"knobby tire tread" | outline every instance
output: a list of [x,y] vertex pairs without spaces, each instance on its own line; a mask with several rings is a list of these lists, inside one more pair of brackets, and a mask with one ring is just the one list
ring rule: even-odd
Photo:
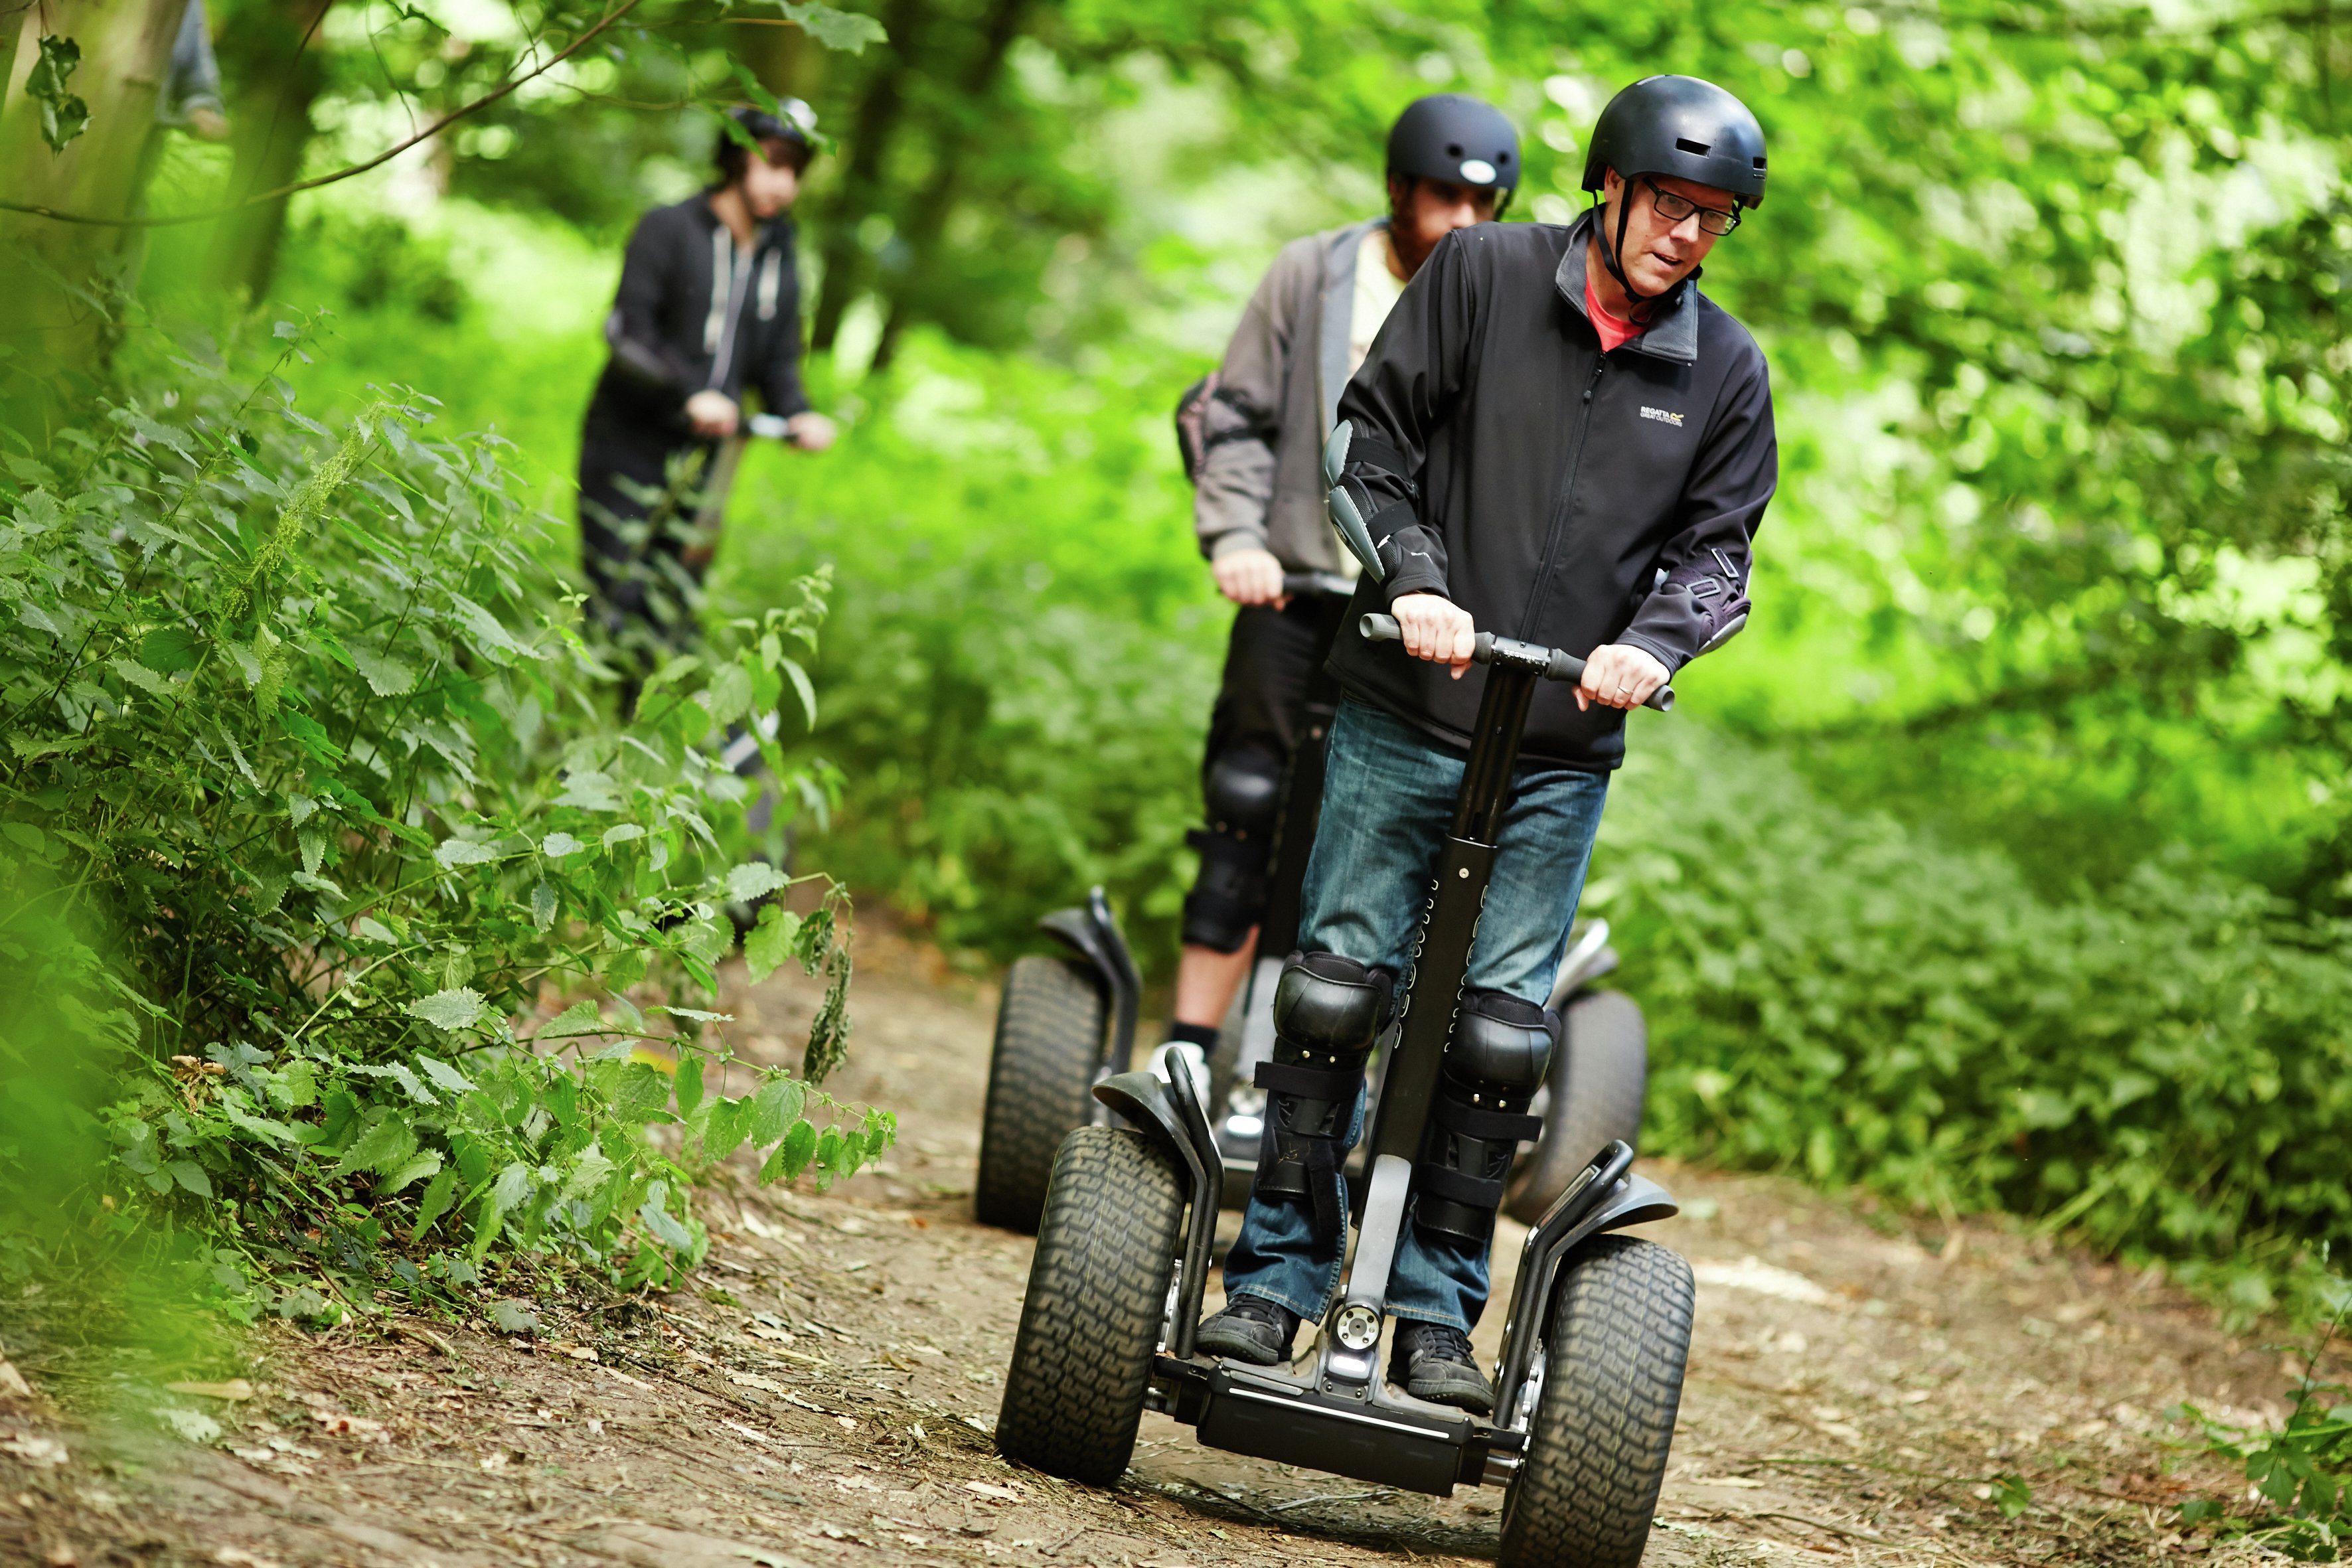
[[1037,1228],[1057,1150],[1068,1131],[1091,1121],[1093,1079],[1100,1061],[1108,1008],[1101,984],[1088,965],[1057,956],[1030,955],[1016,960],[1006,977],[996,1026],[974,1194],[975,1215],[981,1223],[1031,1234]]
[[1182,1187],[1168,1159],[1142,1134],[1124,1129],[1084,1127],[1068,1133],[1055,1163],[995,1434],[998,1449],[1007,1458],[1066,1479],[1108,1487],[1124,1474],[1132,1456],[1174,1266],[1184,1202]]
[[1669,1248],[1644,1239],[1614,1235],[1597,1237],[1563,1268],[1546,1344],[1545,1378],[1527,1458],[1507,1502],[1496,1568],[1636,1568],[1648,1542],[1675,1430],[1692,1326],[1696,1286],[1687,1262]]

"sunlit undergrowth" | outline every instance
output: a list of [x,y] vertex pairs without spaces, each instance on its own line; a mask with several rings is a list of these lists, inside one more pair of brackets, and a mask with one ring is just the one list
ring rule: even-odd
[[[0,1139],[0,1183],[54,1188],[72,1224],[0,1226],[0,1269],[24,1277],[58,1246],[94,1252],[162,1232],[192,1233],[215,1294],[233,1313],[335,1318],[388,1289],[426,1300],[473,1283],[488,1260],[533,1257],[625,1286],[673,1278],[705,1248],[687,1189],[709,1164],[752,1145],[765,1180],[852,1173],[894,1136],[887,1113],[835,1102],[817,1087],[845,1047],[850,911],[842,889],[819,874],[785,906],[786,876],[755,855],[742,822],[750,786],[714,757],[723,730],[783,706],[795,727],[814,718],[805,660],[825,610],[822,574],[658,670],[626,728],[610,718],[613,673],[579,630],[578,602],[549,576],[498,440],[443,434],[428,397],[392,390],[337,429],[306,418],[275,374],[236,378],[237,346],[199,345],[140,374],[79,425],[7,452],[0,492],[0,699],[7,711],[0,787],[0,948],[14,984],[59,999],[42,1031],[0,1039],[12,1080],[59,1051],[105,1064],[54,1109],[105,1138],[113,1157],[88,1173],[31,1169],[32,1145]],[[743,947],[754,978],[793,961],[828,983],[798,1076],[727,1065],[714,970],[736,941],[728,908],[758,910]],[[838,784],[823,763],[790,764],[772,738],[761,745],[788,807],[822,814]],[[304,329],[280,324],[278,363],[303,352]]]

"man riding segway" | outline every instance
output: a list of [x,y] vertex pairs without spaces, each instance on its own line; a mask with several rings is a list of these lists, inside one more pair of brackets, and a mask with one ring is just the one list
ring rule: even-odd
[[1461,94],[1418,99],[1399,115],[1385,143],[1389,215],[1304,237],[1284,247],[1255,290],[1219,368],[1179,413],[1196,480],[1195,529],[1220,592],[1238,605],[1202,764],[1206,825],[1189,837],[1202,859],[1184,909],[1171,1038],[1206,1055],[1249,968],[1268,903],[1269,854],[1281,812],[1284,779],[1303,740],[1315,740],[1307,712],[1345,607],[1353,568],[1328,523],[1318,459],[1344,385],[1361,363],[1403,289],[1447,233],[1498,216],[1519,182],[1517,133],[1493,106]]
[[1466,1338],[1485,1306],[1494,1218],[1516,1143],[1537,1130],[1525,1112],[1555,1044],[1543,1004],[1566,942],[1608,783],[1624,751],[1623,714],[1745,622],[1750,542],[1776,485],[1777,453],[1766,363],[1748,333],[1695,287],[1700,262],[1763,196],[1767,167],[1761,128],[1732,94],[1696,79],[1659,75],[1618,93],[1595,127],[1582,184],[1602,199],[1572,226],[1472,226],[1440,242],[1339,401],[1346,452],[1330,500],[1337,519],[1360,523],[1382,571],[1359,586],[1350,609],[1392,614],[1408,658],[1353,637],[1338,639],[1329,664],[1346,694],[1329,742],[1320,826],[1305,879],[1300,942],[1276,989],[1275,1058],[1256,1077],[1271,1097],[1253,1195],[1224,1269],[1228,1305],[1199,1326],[1201,1350],[1262,1366],[1286,1361],[1298,1321],[1323,1317],[1340,1278],[1348,1207],[1340,1166],[1361,1128],[1364,1064],[1413,953],[1486,682],[1465,679],[1482,630],[1517,645],[1592,649],[1574,687],[1540,689],[1527,710],[1511,788],[1385,1301],[1399,1322],[1390,1375],[1415,1397],[1480,1412],[1493,1401]]
[[[1297,892],[1319,795],[1320,749],[1338,692],[1321,668],[1350,593],[1353,568],[1326,519],[1318,456],[1342,389],[1412,275],[1448,232],[1492,218],[1517,184],[1517,132],[1492,106],[1457,94],[1416,100],[1396,121],[1386,143],[1390,215],[1303,237],[1284,247],[1254,294],[1219,370],[1187,391],[1176,413],[1180,445],[1196,490],[1195,531],[1220,590],[1239,605],[1201,769],[1207,822],[1189,837],[1201,863],[1185,905],[1169,1051],[1202,1081],[1221,1025],[1245,978],[1254,985],[1233,1105],[1221,1128],[1242,1172],[1260,1129],[1248,1068],[1264,1055],[1274,973],[1293,944]],[[974,1210],[982,1222],[1034,1231],[1062,1136],[1100,1111],[1091,1089],[1130,1060],[1140,987],[1140,973],[1098,888],[1085,908],[1054,911],[1040,923],[1068,952],[1023,957],[1008,973],[1001,999],[975,1184]],[[1261,945],[1274,961],[1252,965]]]

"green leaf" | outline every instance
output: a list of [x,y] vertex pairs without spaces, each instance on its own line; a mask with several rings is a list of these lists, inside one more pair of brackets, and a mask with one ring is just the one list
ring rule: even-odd
[[78,68],[82,55],[74,38],[43,35],[38,41],[38,58],[26,77],[25,95],[39,105],[40,133],[54,153],[59,152],[87,130],[90,117],[86,102],[68,91],[66,83]]
[[520,1162],[512,1162],[501,1170],[488,1194],[488,1206],[498,1214],[507,1212],[521,1204],[529,1194],[530,1182],[530,1169]]
[[163,1168],[179,1187],[196,1196],[210,1199],[215,1195],[213,1187],[205,1172],[193,1161],[180,1160],[168,1163]]
[[861,14],[841,10],[814,0],[782,0],[782,7],[786,16],[803,29],[824,48],[860,55],[867,44],[887,41],[887,33],[877,20]]
[[813,730],[816,722],[817,704],[813,684],[804,668],[796,661],[789,658],[781,659],[781,667],[791,681],[802,703],[806,722]]
[[743,949],[749,978],[755,984],[762,981],[793,956],[793,945],[802,925],[800,918],[772,904],[762,909],[759,921],[744,938]]
[[761,1172],[761,1181],[773,1181],[780,1175],[786,1181],[794,1180],[807,1168],[821,1142],[814,1123],[803,1121],[794,1123]]
[[475,1091],[477,1086],[455,1068],[426,1054],[418,1053],[415,1059],[427,1077],[446,1089],[459,1094]]
[[539,1029],[534,1039],[552,1039],[603,1033],[606,1027],[593,1001],[582,1000],[568,1006]]
[[726,897],[732,900],[749,903],[788,885],[790,879],[780,868],[762,861],[752,861],[735,866],[728,873],[726,882]]
[[483,1017],[487,1009],[486,999],[469,986],[444,990],[406,1005],[402,1011],[443,1031],[453,1033],[470,1028]]
[[500,858],[495,845],[479,843],[453,837],[441,843],[436,850],[436,858],[444,868],[454,868],[458,866],[493,862]]
[[661,1243],[674,1251],[689,1251],[695,1244],[692,1235],[662,1207],[656,1200],[649,1198],[639,1208],[638,1216],[648,1231]]
[[418,1216],[409,1234],[409,1239],[413,1245],[449,1206],[456,1189],[458,1174],[455,1166],[446,1166],[435,1176],[420,1200]]
[[556,831],[547,834],[541,843],[540,853],[549,858],[562,858],[582,848],[583,842],[566,832]]
[[[564,788],[552,804],[591,811],[608,812],[621,810],[625,802],[614,781],[603,773],[591,770],[574,771],[566,776]],[[613,842],[609,831],[605,842]]]
[[38,828],[31,825],[14,821],[0,822],[0,834],[5,834],[8,840],[31,854],[39,855],[43,853],[47,843],[46,837]]
[[689,1052],[678,1063],[674,1080],[677,1110],[681,1119],[691,1118],[704,1098],[703,1066],[701,1058]]
[[553,888],[543,879],[534,884],[530,896],[530,908],[533,925],[543,932],[551,928],[558,911],[558,899]]
[[354,666],[367,682],[373,694],[379,697],[403,696],[414,689],[416,675],[411,668],[396,659],[359,647],[353,647],[349,650]]
[[625,823],[608,829],[601,837],[601,845],[608,848],[646,837],[646,829],[640,826],[633,823]]
[[117,656],[109,659],[108,664],[126,683],[156,696],[167,695],[173,689],[166,679],[143,665],[131,659]]
[[719,1098],[712,1100],[704,1122],[703,1134],[705,1158],[714,1161],[723,1161],[743,1145],[757,1107],[752,1097],[746,1096],[733,1100]]
[[752,697],[751,674],[737,662],[718,667],[699,699],[714,724],[724,725],[740,718],[749,710]]
[[396,1193],[417,1180],[435,1175],[443,1169],[444,1158],[439,1151],[425,1151],[411,1157],[386,1173],[373,1190],[374,1195],[383,1196]]
[[751,1142],[763,1147],[782,1138],[805,1109],[806,1089],[800,1081],[780,1076],[769,1079],[751,1096],[754,1110],[747,1131]]
[[200,645],[195,634],[181,626],[166,625],[149,631],[141,641],[138,658],[146,668],[166,674],[182,672],[194,669],[200,661]]
[[223,1099],[220,1108],[228,1121],[241,1130],[280,1146],[290,1145],[299,1141],[295,1129],[284,1123],[253,1115],[241,1109],[233,1100]]
[[411,1159],[417,1152],[417,1137],[415,1130],[404,1115],[392,1111],[374,1122],[347,1149],[331,1173],[338,1177],[364,1170],[387,1174]]

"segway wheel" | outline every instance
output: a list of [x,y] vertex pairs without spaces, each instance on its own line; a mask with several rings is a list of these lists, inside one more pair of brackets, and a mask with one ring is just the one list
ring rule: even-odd
[[1057,957],[1033,954],[1014,961],[1004,984],[998,1016],[982,1131],[974,1203],[979,1222],[1029,1234],[1037,1228],[1056,1153],[1066,1133],[1092,1120],[1092,1081],[1101,1061],[1108,1005],[1101,984],[1087,964]]
[[1616,1139],[1637,1150],[1646,1089],[1647,1039],[1645,1020],[1634,999],[1618,991],[1598,991],[1576,996],[1567,1009],[1563,1043],[1550,1075],[1551,1098],[1543,1131],[1507,1203],[1507,1213],[1528,1225],[1536,1222],[1601,1149]]
[[1669,1458],[1692,1330],[1695,1287],[1689,1266],[1676,1253],[1652,1241],[1603,1235],[1570,1260],[1556,1288],[1532,1428],[1522,1468],[1507,1494],[1496,1568],[1635,1568],[1644,1553]]
[[994,1438],[1003,1457],[1058,1477],[1106,1487],[1123,1475],[1132,1457],[1153,1359],[1166,1313],[1183,1209],[1182,1187],[1170,1160],[1142,1134],[1123,1129],[1083,1127],[1067,1135],[1055,1162]]

